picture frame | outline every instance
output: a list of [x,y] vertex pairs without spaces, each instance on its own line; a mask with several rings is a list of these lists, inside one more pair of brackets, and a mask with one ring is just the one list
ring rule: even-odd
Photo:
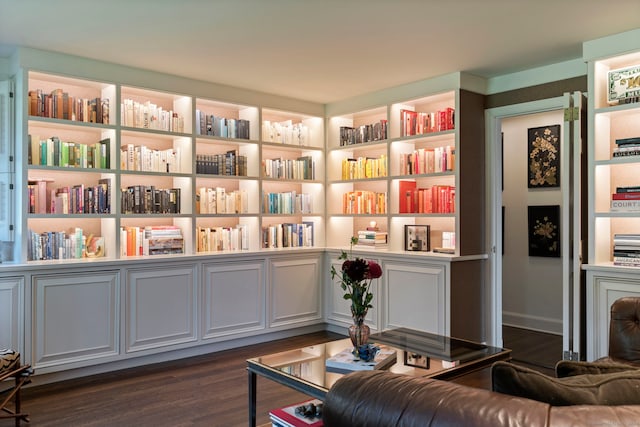
[[532,128],[528,128],[528,188],[537,188],[560,187],[560,124]]
[[560,205],[544,205],[542,206],[528,206],[528,234],[529,256],[544,257],[561,257],[560,236]]
[[405,251],[414,251],[427,252],[431,250],[430,233],[430,225],[404,225],[404,239],[405,243],[404,247]]

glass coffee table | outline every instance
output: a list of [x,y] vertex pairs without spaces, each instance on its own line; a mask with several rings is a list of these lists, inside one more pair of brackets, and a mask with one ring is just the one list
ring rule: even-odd
[[[494,361],[511,359],[511,350],[483,345],[479,343],[403,328],[398,328],[370,335],[369,342],[390,347],[396,351],[396,361],[382,368],[391,372],[415,376],[442,379],[452,379],[490,366]],[[252,358],[247,360],[249,401],[249,427],[256,427],[256,396],[257,374],[303,393],[313,398],[323,400],[331,387],[336,381],[348,372],[334,370],[326,367],[325,360],[353,346],[348,338]]]

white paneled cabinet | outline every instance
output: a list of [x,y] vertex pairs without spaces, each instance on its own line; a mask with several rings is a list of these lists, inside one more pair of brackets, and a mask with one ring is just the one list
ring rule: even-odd
[[165,267],[155,267],[151,269],[134,269],[129,271],[127,276],[126,297],[127,352],[132,352],[192,342],[196,340],[197,309],[196,296],[195,265],[173,265]]
[[214,339],[240,333],[249,333],[263,330],[265,326],[265,297],[264,264],[261,260],[227,263],[207,263],[203,265],[203,295],[201,307],[202,311],[203,330],[202,339]]
[[31,336],[33,343],[31,362],[39,372],[47,372],[61,365],[76,367],[113,360],[119,353],[118,329],[120,324],[119,309],[120,283],[118,271],[94,271],[69,274],[55,274],[37,275],[32,278],[33,322]]
[[24,279],[20,277],[13,278],[9,277],[0,279],[0,348],[11,348],[21,352],[23,351],[23,299]]
[[387,286],[385,290],[385,299],[384,329],[400,327],[406,327],[443,335],[447,335],[447,326],[446,317],[449,311],[446,299],[445,276],[446,271],[444,265],[435,265],[400,262],[385,262],[383,269]]
[[294,323],[319,321],[322,317],[321,308],[322,297],[320,283],[322,260],[320,254],[312,257],[306,256],[293,256],[271,260],[269,266],[269,281],[271,285],[270,300],[270,327],[285,327]]

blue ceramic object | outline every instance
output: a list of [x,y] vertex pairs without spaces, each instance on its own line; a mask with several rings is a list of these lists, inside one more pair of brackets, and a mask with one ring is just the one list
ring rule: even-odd
[[357,347],[357,355],[361,361],[369,362],[373,361],[376,355],[379,350],[379,347],[372,344],[365,344]]

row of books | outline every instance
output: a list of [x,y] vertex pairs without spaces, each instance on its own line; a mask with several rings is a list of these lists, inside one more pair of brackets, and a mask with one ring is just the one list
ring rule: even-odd
[[262,228],[262,248],[268,248],[306,247],[314,247],[314,223],[306,220],[301,223],[285,223],[269,225]]
[[73,142],[62,141],[56,135],[48,138],[42,138],[37,135],[28,135],[28,164],[34,165],[81,168],[95,168],[110,169],[110,139],[106,138],[92,144],[84,144]]
[[228,191],[223,187],[207,188],[209,187],[200,187],[195,195],[196,213],[201,214],[236,214],[247,213],[249,204],[247,191],[243,190],[238,190]]
[[400,175],[405,175],[428,174],[446,172],[454,170],[455,160],[455,148],[451,146],[428,148],[422,148],[415,150],[411,153],[405,153],[400,155],[399,162],[399,167]]
[[263,172],[264,176],[268,178],[280,179],[315,180],[315,162],[312,156],[302,156],[295,159],[286,159],[282,158],[268,159],[264,159],[262,162]]
[[616,192],[612,195],[610,209],[613,212],[629,212],[640,211],[640,186],[620,186],[616,188]]
[[133,226],[122,226],[120,230],[120,257],[150,255],[173,254],[180,254],[184,253],[184,243],[181,229],[177,226],[169,225],[164,226],[147,226],[143,227]]
[[371,157],[347,158],[342,160],[342,179],[360,179],[369,178],[386,177],[388,173],[387,158],[384,154],[377,158]]
[[455,129],[455,109],[448,107],[445,109],[427,113],[418,111],[406,110],[400,110],[400,136],[406,136],[421,135],[434,132],[441,132],[447,130]]
[[298,193],[295,191],[290,191],[286,192],[273,193],[265,192],[262,199],[262,212],[270,214],[311,214],[313,210],[312,196],[307,193]]
[[247,176],[247,157],[239,154],[237,150],[230,150],[223,154],[215,154],[211,155],[201,154],[196,154],[196,173],[199,174],[230,176]]
[[374,141],[379,141],[387,139],[388,131],[387,119],[383,119],[372,124],[363,125],[356,127],[341,126],[339,132],[340,146],[344,146],[369,142]]
[[52,188],[47,184],[54,181],[42,179],[28,181],[29,213],[36,214],[107,214],[111,213],[110,197],[111,187],[111,181],[109,178],[99,179],[97,185],[89,186],[82,184]]
[[343,214],[387,214],[387,193],[363,190],[361,191],[351,191],[343,194]]
[[399,213],[455,213],[455,187],[448,185],[437,185],[427,188],[418,188],[415,181],[400,180],[399,183]]
[[109,99],[105,98],[78,98],[70,95],[62,89],[56,89],[46,94],[42,89],[28,90],[28,114],[32,116],[69,120],[91,123],[98,123],[109,124]]
[[614,265],[629,266],[633,266],[637,267],[640,266],[640,234],[614,234],[613,243],[613,261]]
[[154,186],[136,185],[122,189],[121,194],[121,214],[175,214],[180,213],[180,188],[162,189],[158,189]]
[[150,148],[144,145],[127,144],[121,150],[120,166],[121,170],[136,171],[171,173],[180,173],[181,153],[180,148],[172,148],[161,150]]
[[234,227],[197,227],[196,231],[197,235],[197,252],[229,251],[248,250],[249,246],[248,241],[249,238],[248,233],[247,226],[243,224],[238,224]]
[[225,138],[246,139],[250,139],[250,121],[242,119],[229,118],[219,117],[211,114],[207,114],[200,110],[196,110],[196,123],[195,127],[197,135],[207,135]]
[[613,152],[613,158],[618,157],[635,156],[640,155],[640,137],[631,137],[629,138],[624,138],[615,140],[616,147],[614,147]]
[[262,140],[268,142],[273,142],[291,145],[307,146],[310,145],[311,132],[309,128],[302,123],[294,123],[290,120],[279,122],[273,122],[266,120],[263,121],[262,134]]
[[166,110],[159,106],[149,101],[142,103],[129,99],[125,99],[121,105],[121,124],[124,126],[138,128],[160,130],[170,132],[184,133],[184,117],[182,117],[176,112],[172,110]]
[[67,232],[63,231],[51,231],[39,233],[29,229],[28,250],[28,261],[42,260],[65,259],[77,259],[87,257],[100,257],[105,256],[104,241],[104,237],[91,235],[86,236],[81,228],[74,228]]
[[401,133],[401,137],[418,135],[455,129],[455,110],[449,107],[435,112],[420,112],[404,109],[400,110]]

